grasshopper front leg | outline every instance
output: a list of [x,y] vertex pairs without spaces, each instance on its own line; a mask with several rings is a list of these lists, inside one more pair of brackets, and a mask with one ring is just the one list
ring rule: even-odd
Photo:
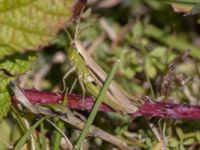
[[72,68],[64,75],[62,80],[63,84],[63,91],[65,91],[67,87],[66,86],[65,80],[66,80],[71,73],[75,72],[76,68],[74,67]]
[[82,91],[82,105],[86,104],[85,103],[85,94],[86,90],[84,84],[82,80],[82,77],[80,76],[78,76],[78,78]]
[[[69,75],[76,71],[77,68],[75,66],[73,67],[64,75],[62,80],[63,82],[63,91],[65,91],[67,87],[66,86],[65,80],[69,77]],[[84,85],[83,80],[81,75],[78,75],[78,79],[82,90],[82,96],[83,94],[82,101],[82,105],[84,105],[85,101],[85,94],[86,90]]]

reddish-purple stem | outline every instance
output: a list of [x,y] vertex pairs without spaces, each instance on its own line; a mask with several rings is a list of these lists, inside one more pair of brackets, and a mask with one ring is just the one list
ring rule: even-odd
[[191,119],[196,120],[200,119],[200,106],[197,106],[185,104],[180,104],[161,102],[156,102],[146,101],[139,109],[137,112],[132,115],[135,117],[141,116],[158,117],[166,118],[181,119]]
[[[160,102],[145,101],[139,108],[138,111],[131,115],[134,117],[144,116],[153,117],[171,118],[176,119],[191,119],[196,120],[200,119],[200,106],[198,106],[183,104],[168,103]],[[61,103],[63,99],[64,94],[60,92],[54,93],[56,92],[39,91],[35,89],[24,89],[24,93],[31,103],[35,104],[37,103],[42,104],[46,104]],[[82,97],[82,96],[75,94],[70,94],[67,96],[68,100],[68,107],[72,109],[85,110],[89,111],[91,110],[94,103],[94,98],[90,96],[86,96],[83,104]],[[113,111],[110,107],[103,103],[100,107],[100,111],[105,112],[109,112]],[[15,96],[13,96],[12,99],[15,103],[17,101]]]
[[[32,104],[51,104],[62,103],[62,101],[64,98],[64,94],[61,92],[55,92],[43,91],[39,91],[35,89],[23,89],[23,91],[25,95]],[[84,97],[84,101],[85,102],[81,101],[83,97],[81,95],[75,94],[69,94],[67,97],[67,102],[68,107],[72,109],[85,110],[89,111],[92,109],[94,102],[94,98],[90,96],[86,96]],[[101,105],[99,110],[103,112],[106,112],[113,111],[109,106],[102,104],[104,105]],[[13,102],[17,102],[17,100],[15,96],[12,97]]]

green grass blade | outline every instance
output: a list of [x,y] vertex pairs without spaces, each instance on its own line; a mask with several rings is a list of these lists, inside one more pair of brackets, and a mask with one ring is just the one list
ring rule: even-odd
[[[61,140],[62,134],[61,133],[57,131],[56,133],[55,140],[54,149],[52,150],[59,150],[59,148]],[[63,130],[64,126],[64,121],[63,123],[60,119],[57,124],[57,127],[61,130]]]
[[150,79],[146,71],[146,69],[144,69],[144,72],[148,83],[150,88],[151,94],[153,98],[153,100],[156,100],[155,91],[154,93],[153,87],[151,83]]
[[27,130],[27,128],[24,122],[17,111],[13,106],[11,106],[12,114],[13,116],[16,120],[22,132],[25,133]]
[[15,147],[14,150],[21,150],[23,146],[27,140],[30,136],[30,135],[43,121],[49,117],[45,117],[41,119],[34,124],[22,137]]
[[47,149],[46,144],[45,131],[44,124],[43,121],[40,125],[41,137],[41,143],[42,141],[41,147],[42,145],[42,150],[46,150]]
[[101,89],[96,101],[92,110],[87,120],[83,129],[77,142],[75,146],[76,149],[80,149],[82,143],[86,136],[88,132],[90,127],[92,124],[102,102],[107,90],[108,90],[109,86],[109,85],[111,82],[118,68],[120,62],[118,59],[111,71],[108,75],[102,88]]
[[[60,145],[62,134],[58,131],[57,131],[55,136],[55,140],[54,149],[52,150],[58,150]],[[65,106],[67,103],[68,99],[67,98],[68,90],[67,90],[64,92],[64,94],[65,92],[63,101],[62,105]],[[65,129],[64,128],[64,122],[60,120],[58,120],[57,127],[61,130]]]

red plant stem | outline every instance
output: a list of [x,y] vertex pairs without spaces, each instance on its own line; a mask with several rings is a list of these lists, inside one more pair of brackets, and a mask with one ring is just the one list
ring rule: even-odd
[[[144,116],[153,117],[171,118],[176,119],[185,119],[189,120],[190,119],[195,120],[199,120],[200,118],[200,106],[197,106],[185,104],[181,104],[169,103],[159,102],[145,101],[145,103],[139,107],[138,111],[131,115],[134,117]],[[61,103],[63,99],[63,93],[59,92],[56,93],[54,92],[39,91],[35,89],[23,89],[24,93],[31,103],[36,104],[36,103],[43,104],[48,104]],[[91,110],[94,103],[94,98],[90,96],[86,96],[85,98],[85,102],[81,101],[82,100],[82,96],[75,94],[69,94],[68,97],[68,107],[72,109],[85,110],[89,111]],[[111,112],[113,111],[110,107],[103,103],[100,107],[100,111],[105,112]],[[15,96],[13,96],[12,99],[15,103],[17,101]]]
[[185,119],[190,120],[188,119],[195,120],[199,120],[200,118],[200,106],[191,105],[185,104],[181,104],[158,102],[146,101],[139,109],[137,112],[132,115],[135,117],[141,116],[158,117],[166,118],[181,119]]
[[[64,96],[62,92],[55,92],[43,91],[39,91],[35,89],[23,89],[23,91],[25,95],[32,104],[51,104],[62,103],[62,101],[64,98]],[[93,97],[89,96],[85,96],[84,101],[85,102],[81,101],[83,97],[81,95],[75,94],[69,94],[67,97],[67,106],[71,109],[85,110],[90,111],[92,108],[95,101]],[[102,104],[104,105],[101,105],[99,110],[103,112],[108,112],[113,111],[109,106]],[[13,102],[17,102],[17,100],[15,96],[12,96],[12,98]]]

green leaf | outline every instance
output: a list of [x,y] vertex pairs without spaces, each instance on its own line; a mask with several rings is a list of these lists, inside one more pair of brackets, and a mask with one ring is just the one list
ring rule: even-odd
[[184,135],[183,131],[179,128],[176,128],[176,132],[180,140],[183,140],[184,139]]
[[[5,58],[0,60],[0,70],[1,68],[0,75],[0,82],[1,80],[0,89],[0,119],[6,115],[9,110],[11,102],[10,99],[10,97],[7,86],[10,81],[13,80],[16,75],[21,74],[25,72],[30,69],[31,64],[35,58],[33,54],[31,53],[27,53],[26,55],[22,55],[16,54]],[[7,71],[13,75],[14,76],[8,76],[2,69]]]
[[200,143],[200,132],[198,130],[196,133],[196,138],[199,143]]
[[10,103],[11,103],[9,99],[9,97],[10,99],[9,94],[6,88],[8,82],[12,79],[11,77],[7,77],[3,72],[0,72],[0,82],[1,80],[0,89],[0,111],[1,109],[0,114],[0,119],[4,116],[5,116],[7,112],[9,109]]
[[183,142],[183,145],[192,145],[194,142],[194,138],[190,138],[186,140]]
[[161,57],[165,54],[167,49],[165,48],[167,47],[156,47],[150,54],[150,56],[157,57]]
[[134,26],[132,31],[133,33],[134,40],[135,39],[137,39],[141,37],[143,30],[142,23],[139,21],[137,21]]
[[186,150],[183,145],[180,145],[180,150]]
[[[0,124],[0,132],[1,134],[0,147],[1,150],[5,150],[8,149],[7,145],[5,144],[10,142],[10,135],[12,132],[13,131],[10,125],[10,122],[9,121],[5,119],[6,120],[3,120]],[[19,135],[19,132],[18,133]]]
[[180,142],[176,139],[172,137],[170,138],[169,139],[169,143],[170,147],[178,147],[179,143]]
[[54,40],[59,30],[65,26],[69,19],[72,15],[72,9],[73,0],[28,0],[1,0],[0,5],[0,58],[4,57],[4,55],[9,55],[17,51],[33,50],[37,50],[42,47],[46,45]]

